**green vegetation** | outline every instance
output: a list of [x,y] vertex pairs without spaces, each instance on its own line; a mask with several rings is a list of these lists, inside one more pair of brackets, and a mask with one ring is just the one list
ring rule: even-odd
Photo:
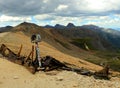
[[87,37],[85,38],[72,39],[72,42],[71,43],[83,49],[88,50],[86,47],[86,46],[91,50],[95,50],[95,49],[92,45],[91,43],[92,39]]
[[120,60],[110,60],[109,62],[110,66],[112,69],[120,72]]
[[70,49],[70,48],[68,44],[61,41],[57,39],[53,39],[60,44],[67,49],[71,50]]
[[95,54],[97,55],[97,56],[102,58],[107,61],[110,66],[111,69],[118,71],[120,71],[120,53],[114,52],[99,52]]
[[98,51],[95,55],[101,58],[86,58],[86,60],[93,63],[98,65],[102,64],[107,63],[110,65],[110,68],[116,71],[119,71],[120,73],[120,53],[113,52],[109,52],[105,51],[107,52],[104,51],[100,52],[102,51]]

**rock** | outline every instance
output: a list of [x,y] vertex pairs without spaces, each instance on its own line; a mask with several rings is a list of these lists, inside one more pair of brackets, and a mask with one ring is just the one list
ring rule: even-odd
[[14,76],[13,79],[19,79],[19,77],[18,76]]
[[57,76],[56,79],[58,81],[63,81],[63,77],[61,76]]

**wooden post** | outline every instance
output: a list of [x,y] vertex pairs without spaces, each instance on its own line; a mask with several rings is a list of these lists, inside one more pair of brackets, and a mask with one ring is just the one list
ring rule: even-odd
[[21,43],[21,46],[17,55],[19,57],[21,53],[23,45]]
[[1,52],[3,56],[5,56],[5,52],[7,48],[6,45],[2,44],[1,47]]
[[[32,50],[27,57],[26,61],[29,59],[30,59],[30,56],[31,56],[31,59],[33,61],[33,57],[34,57],[34,46],[32,45]],[[32,56],[31,56],[32,55]]]

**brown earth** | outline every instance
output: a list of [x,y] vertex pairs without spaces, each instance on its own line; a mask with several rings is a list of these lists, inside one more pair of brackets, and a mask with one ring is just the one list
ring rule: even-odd
[[[29,72],[28,70],[21,66],[8,61],[8,60],[1,58],[0,59],[0,88],[89,88],[87,87],[94,88],[120,88],[120,87],[118,84],[120,83],[120,79],[118,78],[113,77],[110,81],[104,80],[97,80],[92,77],[88,77],[77,74],[73,72],[63,71],[55,71],[44,73],[46,72],[39,72],[34,75]],[[53,39],[52,38],[50,39],[47,37],[54,36],[49,32],[51,31],[44,30],[50,35],[46,35],[46,37],[44,37],[42,42],[39,44],[41,57],[42,56],[44,56],[49,55],[57,59],[62,62],[67,62],[67,63],[75,65],[77,67],[83,67],[93,71],[97,71],[103,68],[99,66],[86,61],[81,58],[87,58],[89,57],[94,58],[98,58],[89,53],[91,53],[92,52],[87,52],[80,49],[72,45],[70,45],[71,50],[69,50],[64,47]],[[23,45],[23,49],[21,55],[25,55],[26,56],[30,53],[32,44],[30,40],[30,37],[25,34],[26,33],[20,32],[9,32],[5,33],[0,33],[0,44],[4,43],[5,44],[12,50],[17,53],[21,44]],[[59,37],[61,41],[64,41],[64,39],[58,35],[53,37]],[[75,55],[75,56],[73,55],[74,53]]]
[[[72,56],[65,53],[63,52],[70,51],[66,49],[58,44],[57,48],[59,45],[60,47],[58,48],[62,48],[66,51],[62,52],[61,52],[54,47],[56,46],[53,46],[44,41],[43,41],[39,44],[41,56],[44,56],[49,55],[57,59],[62,62],[66,62],[70,64],[72,64],[78,67],[83,67],[93,70],[97,70],[101,69],[101,67],[97,65],[93,64],[79,58],[75,57]],[[21,32],[11,33],[13,32],[9,32],[5,34],[0,34],[4,36],[0,38],[0,42],[5,44],[12,50],[17,53],[19,50],[21,44],[23,45],[23,49],[22,50],[21,55],[25,55],[25,56],[29,55],[29,54],[31,50],[32,43],[30,42],[30,38],[23,33]],[[90,56],[89,54],[84,51],[79,55],[83,54],[84,55],[80,57],[82,58],[83,56],[86,57]],[[81,52],[76,52],[74,53],[76,54]],[[72,54],[73,53],[75,52],[73,52],[68,52]],[[94,55],[93,58],[95,57]]]
[[0,88],[120,88],[120,79],[116,78],[115,77],[108,81],[109,80],[102,80],[96,79],[92,77],[85,76],[77,74],[77,73],[66,71],[59,71],[43,72],[38,72],[34,75],[32,74],[22,66],[13,63],[8,61],[5,59],[0,58]]

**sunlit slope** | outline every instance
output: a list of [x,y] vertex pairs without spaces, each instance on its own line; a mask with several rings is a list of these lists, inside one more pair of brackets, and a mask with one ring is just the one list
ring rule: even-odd
[[[72,53],[77,54],[74,50],[74,53],[73,51],[69,52],[71,51],[68,49],[67,49],[56,42],[54,40],[53,44],[54,42],[55,44],[52,45],[45,41],[43,41],[39,43],[40,51],[41,56],[44,56],[49,55],[53,57],[54,57],[62,62],[66,62],[67,63],[72,64],[78,67],[84,67],[92,70],[96,70],[100,69],[100,67],[91,63],[87,62],[83,60],[82,59],[82,58],[84,56],[85,59],[85,53],[87,58],[87,56],[91,56],[86,54],[88,53],[82,52],[80,53],[84,55],[83,56],[81,56],[81,58],[75,57],[74,57],[71,55],[70,55],[67,53],[66,52]],[[25,55],[25,56],[29,55],[29,54],[31,50],[32,45],[33,45],[30,40],[30,37],[25,35],[23,32],[8,32],[4,33],[1,33],[0,36],[1,34],[0,39],[0,44],[4,43],[5,44],[12,50],[17,53],[18,52],[21,45],[21,44],[23,45],[23,49],[22,50],[21,55]],[[63,52],[59,51],[59,49],[57,49],[62,47],[65,51],[61,51]],[[57,48],[56,49],[54,45],[55,45],[56,43]]]

